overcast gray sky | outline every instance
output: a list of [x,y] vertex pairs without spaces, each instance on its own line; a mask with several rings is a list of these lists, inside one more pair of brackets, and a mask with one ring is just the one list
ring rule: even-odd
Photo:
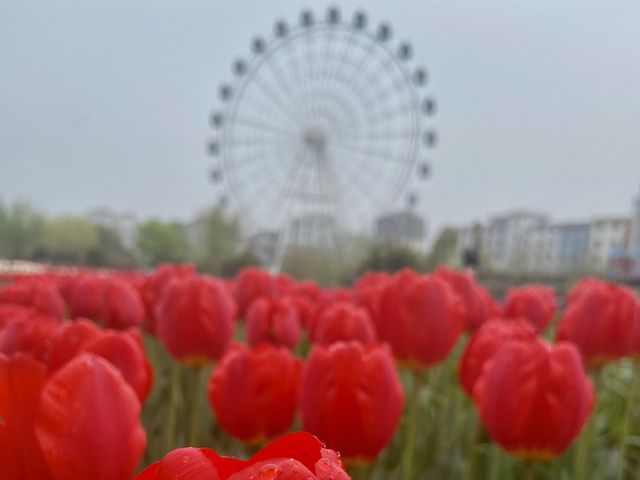
[[[304,5],[323,13],[327,2],[220,0],[0,0],[0,196],[6,201],[24,199],[50,213],[82,213],[96,206],[185,219],[214,200],[214,190],[206,179],[210,160],[203,149],[209,132],[207,117],[216,100],[217,84],[230,77],[230,60],[248,53],[249,40],[256,33],[270,34],[274,18],[282,16],[294,22]],[[629,211],[631,198],[640,188],[640,1],[625,0],[431,0],[336,2],[347,16],[363,5],[373,21],[388,19],[398,37],[412,40],[417,55],[431,72],[431,90],[440,105],[436,124],[442,141],[432,157],[434,174],[421,193],[420,207],[434,227],[447,223],[461,223],[515,207],[542,209],[560,219]]]

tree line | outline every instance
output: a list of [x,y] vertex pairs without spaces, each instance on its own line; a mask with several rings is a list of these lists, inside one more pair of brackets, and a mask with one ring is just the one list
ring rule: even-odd
[[[0,258],[28,260],[57,264],[123,268],[150,268],[162,262],[193,262],[200,271],[230,277],[243,267],[260,263],[249,247],[242,233],[238,219],[228,215],[218,206],[205,209],[189,223],[152,218],[131,226],[129,234],[123,239],[122,227],[87,216],[74,215],[48,216],[24,202],[6,204],[0,200]],[[299,278],[311,278],[327,284],[344,284],[367,270],[395,271],[406,266],[422,271],[429,271],[441,264],[451,262],[455,251],[456,233],[455,229],[445,228],[440,233],[429,252],[420,252],[392,243],[379,243],[371,239],[363,239],[347,252],[292,251],[284,260],[283,270]]]

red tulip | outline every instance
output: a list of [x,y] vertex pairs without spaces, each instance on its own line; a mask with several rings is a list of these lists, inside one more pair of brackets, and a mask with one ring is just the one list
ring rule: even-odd
[[283,436],[265,447],[247,461],[221,456],[211,449],[205,448],[181,448],[168,453],[163,459],[144,470],[134,480],[172,480],[176,479],[191,480],[339,480],[346,480],[350,478],[344,470],[338,455],[332,450],[324,448],[318,439],[304,431]]
[[382,292],[387,283],[391,280],[392,276],[387,272],[376,272],[370,271],[358,278],[354,285],[354,295],[356,303],[365,307],[374,319],[379,314],[379,305]]
[[509,289],[503,310],[503,316],[507,318],[524,318],[530,322],[535,329],[539,332],[543,330],[548,326],[552,319],[557,307],[555,299],[555,292],[552,288],[542,285],[525,285],[525,286]]
[[240,317],[244,317],[253,301],[260,297],[272,297],[276,296],[278,289],[275,279],[268,271],[260,268],[250,267],[241,270],[236,278],[235,289],[235,296]]
[[37,316],[39,313],[38,311],[30,307],[26,307],[21,305],[8,303],[6,304],[0,304],[0,330],[7,323],[11,320],[15,318],[28,318],[33,316]]
[[123,332],[111,330],[106,330],[97,338],[86,345],[84,351],[96,354],[107,360],[118,369],[125,381],[132,387],[142,404],[150,392],[153,382],[153,369],[145,354],[141,336],[138,329],[131,329]]
[[498,316],[500,309],[487,290],[476,282],[473,272],[469,270],[456,270],[444,267],[441,267],[436,270],[435,275],[445,281],[459,297],[464,307],[464,322],[468,330],[475,331],[488,320]]
[[262,342],[267,342],[292,348],[296,346],[299,340],[301,332],[301,323],[294,304],[289,298],[280,298],[274,299],[262,297],[253,301],[246,314],[247,338],[250,345],[256,345]]
[[301,399],[302,419],[305,430],[319,436],[332,448],[339,450],[346,458],[356,461],[371,460],[390,442],[400,419],[404,401],[404,394],[388,347],[371,344],[364,346],[356,341],[335,343],[327,347],[315,346],[308,357],[303,370]]
[[302,361],[285,348],[262,344],[253,349],[239,344],[228,351],[222,358],[212,373],[208,390],[209,399],[217,420],[223,428],[233,436],[247,443],[258,443],[283,433],[292,425],[297,406]]
[[579,353],[571,343],[560,343],[551,347],[541,340],[528,341],[512,341],[505,344],[489,363],[478,380],[473,393],[482,422],[491,437],[510,453],[526,459],[547,459],[562,454],[580,432],[587,421],[593,406],[594,396],[592,385],[584,371]]
[[42,391],[39,409],[35,422],[37,436],[47,463],[55,478],[60,479],[127,480],[132,477],[145,449],[146,436],[139,419],[140,404],[134,392],[113,365],[104,359],[92,354],[82,354],[69,362],[46,382]]
[[146,436],[139,421],[140,405],[135,395],[114,367],[105,360],[90,354],[83,354],[70,362],[47,380],[45,365],[31,358],[18,355],[9,359],[0,354],[0,457],[0,477],[4,480],[65,480],[69,479],[128,480],[132,476],[145,448]]
[[0,353],[11,355],[22,353],[29,355],[46,364],[51,346],[51,339],[54,334],[61,324],[59,320],[39,314],[30,317],[18,317],[14,318],[5,324],[0,331]]
[[292,294],[296,286],[296,282],[289,276],[285,274],[279,274],[274,276],[275,286],[276,290],[279,295],[288,295]]
[[578,298],[582,293],[589,290],[594,287],[597,288],[606,285],[606,282],[596,277],[587,276],[589,277],[584,277],[577,281],[576,283],[565,295],[567,304],[572,302]]
[[507,342],[513,340],[534,340],[537,336],[532,326],[525,319],[507,321],[503,319],[495,319],[484,323],[472,337],[466,346],[459,363],[458,374],[461,385],[468,395],[472,397],[474,387],[485,366],[501,348]]
[[71,283],[69,295],[69,305],[72,317],[76,318],[80,317],[92,319],[98,318],[102,307],[105,278],[94,274],[80,274],[75,277]]
[[232,338],[235,327],[235,305],[221,282],[211,277],[194,275],[186,278],[175,278],[164,288],[161,301],[157,311],[157,332],[160,339],[175,358],[188,364],[195,365],[205,363],[211,359],[217,359],[223,354]]
[[313,334],[313,342],[325,345],[339,341],[355,340],[365,344],[375,341],[376,335],[369,315],[365,309],[346,302],[338,302],[324,309],[315,326]]
[[0,288],[0,303],[12,303],[34,308],[45,315],[61,319],[65,316],[65,303],[63,298],[54,283],[46,282],[40,279],[27,279],[15,282]]
[[593,284],[582,292],[569,303],[558,325],[556,337],[558,341],[566,340],[574,343],[582,354],[586,364],[590,368],[595,368],[631,353],[636,331],[640,322],[640,313],[637,307],[637,300],[634,293],[628,288],[603,282],[599,285]]
[[379,339],[389,343],[397,360],[409,367],[418,370],[422,370],[440,362],[448,355],[458,338],[463,327],[464,308],[447,283],[433,275],[420,275],[413,271],[406,269],[395,274],[390,282],[386,285],[381,297],[379,315],[374,319],[377,329]]
[[110,278],[104,283],[103,298],[99,318],[106,327],[116,329],[125,329],[134,326],[139,326],[143,323],[145,316],[145,309],[140,294],[132,284],[121,278]]
[[20,355],[10,358],[0,354],[0,477],[4,480],[26,480],[30,479],[45,480],[53,480],[36,437],[33,420],[39,405],[41,392],[46,379],[46,369],[41,363],[27,356]]
[[101,336],[102,330],[94,323],[86,319],[80,318],[70,322],[61,324],[51,339],[51,345],[48,360],[49,371],[55,371],[81,352],[85,350],[87,345]]
[[140,289],[141,296],[146,309],[146,320],[145,327],[149,332],[156,333],[156,311],[160,303],[164,289],[173,278],[187,278],[197,274],[195,267],[190,264],[160,264],[147,279]]

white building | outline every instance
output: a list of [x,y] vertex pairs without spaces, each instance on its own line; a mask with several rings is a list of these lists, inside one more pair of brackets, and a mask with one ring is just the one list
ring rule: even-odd
[[538,212],[522,211],[512,211],[501,215],[492,217],[484,231],[481,249],[482,253],[482,262],[491,269],[497,272],[511,272],[518,273],[526,271],[528,263],[527,253],[530,246],[530,234],[548,224],[547,216]]
[[629,234],[631,223],[628,217],[610,216],[612,217],[600,217],[592,219],[589,240],[587,259],[587,269],[592,272],[601,273],[607,273],[609,261],[612,256],[614,256],[626,251],[629,240]]
[[524,264],[524,272],[529,273],[547,275],[551,275],[557,272],[558,257],[560,238],[559,232],[555,225],[547,225],[545,224],[531,230],[525,241]]

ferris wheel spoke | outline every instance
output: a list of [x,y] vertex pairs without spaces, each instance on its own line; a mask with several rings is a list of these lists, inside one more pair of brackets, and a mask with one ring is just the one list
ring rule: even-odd
[[[388,66],[378,70],[376,75],[370,77],[361,83],[359,87],[363,92],[363,96],[367,98],[364,107],[368,108],[375,103],[377,105],[382,105],[392,96],[383,90],[385,94],[384,96],[379,95],[379,90],[376,89],[380,85],[380,81],[385,79],[383,73],[392,69],[394,65],[393,62],[389,61]],[[390,85],[392,92],[398,92],[395,83]]]
[[[382,106],[386,105],[388,100],[393,99],[394,96],[399,97],[398,93],[405,87],[401,79],[396,79],[394,82],[384,88],[377,90],[369,90],[373,93],[367,99],[364,105],[365,108],[370,108],[375,105],[374,111]],[[417,99],[411,99],[413,100],[417,102]],[[403,97],[405,96],[403,91]]]
[[396,131],[382,130],[376,131],[368,131],[366,135],[354,138],[354,140],[361,140],[366,138],[368,141],[373,142],[387,141],[393,139],[405,139],[413,137],[413,133],[409,130]]
[[[256,121],[269,124],[278,124],[285,126],[290,125],[290,119],[271,100],[265,100],[265,95],[261,93],[257,95],[258,92],[252,91],[246,94],[243,99],[242,110],[241,114],[235,113],[241,117],[248,117]],[[291,132],[288,127],[282,131]]]
[[349,152],[373,158],[377,158],[383,160],[396,162],[401,161],[396,157],[388,153],[381,152],[376,150],[361,148],[356,145],[351,144],[347,143],[335,143],[334,146],[342,149]]
[[392,121],[399,117],[403,116],[416,110],[415,106],[410,103],[409,103],[391,108],[388,108],[384,110],[374,110],[369,112],[371,116],[370,117],[369,125],[375,125],[381,123],[387,123]]
[[[285,80],[284,76],[282,72],[279,67],[279,63],[274,60],[274,61],[268,63],[276,81],[277,88],[279,89],[278,96],[280,99],[282,94],[287,95],[291,94],[295,87]],[[295,116],[297,120],[295,124],[300,125],[300,120],[296,114]],[[306,113],[304,111],[300,114],[306,118]],[[296,108],[300,108],[300,104],[295,104]]]
[[[371,194],[370,188],[368,188],[362,183],[362,179],[358,177],[356,171],[356,174],[352,173],[353,172],[355,165],[347,162],[345,162],[346,164],[341,171],[345,173],[344,174],[351,185],[355,186],[357,191],[358,191],[364,200],[368,199]],[[363,171],[368,171],[368,169],[363,169]],[[354,166],[348,166],[350,165],[354,165]],[[378,180],[378,178],[375,179]]]
[[353,32],[350,28],[344,36],[343,35],[344,40],[342,44],[344,46],[340,52],[341,53],[340,58],[338,65],[342,67],[338,69],[338,73],[345,66],[349,64],[347,60],[352,50],[353,44]]
[[[300,63],[292,50],[290,42],[285,42],[285,49],[286,51],[288,64],[291,65],[291,70],[294,75],[294,89],[296,93],[296,97],[298,97],[302,91],[304,84],[304,76],[303,72],[300,67]],[[303,109],[306,120],[307,120],[311,117],[307,102],[299,102],[302,109]]]
[[254,77],[255,84],[260,88],[273,105],[278,107],[278,108],[288,120],[293,128],[296,128],[299,124],[299,120],[288,108],[285,101],[279,97],[271,85],[265,81],[259,78],[257,73]]
[[273,143],[272,138],[256,137],[254,138],[246,138],[240,139],[235,142],[232,147],[235,148],[253,148],[268,145]]
[[249,175],[245,175],[240,183],[241,185],[238,187],[239,191],[245,191],[250,186],[255,188],[255,190],[248,198],[250,204],[254,204],[257,200],[262,198],[265,194],[277,184],[277,178],[271,169],[257,169],[254,173]]
[[[315,51],[315,38],[316,32],[313,32],[306,36],[305,47],[306,52],[305,57],[307,64],[306,74],[305,74],[303,83],[304,89],[308,90],[311,89],[317,75],[315,67],[317,63]],[[311,118],[315,117],[315,109],[312,103],[309,107]]]
[[367,78],[363,80],[363,84],[369,87],[370,91],[374,91],[375,89],[380,83],[382,81],[390,77],[386,76],[396,71],[395,66],[396,68],[395,62],[391,58],[387,58],[381,66],[376,70],[370,74]]
[[[363,173],[368,177],[371,184],[379,184],[382,178],[378,169],[371,168],[370,162],[369,161],[371,157],[360,154],[355,154],[357,155],[352,162],[345,162],[345,171],[350,172],[356,182],[359,177],[357,176]],[[366,195],[372,196],[370,189],[363,192]],[[384,179],[385,183],[386,179]]]
[[320,76],[320,91],[323,92],[326,87],[326,83],[330,72],[332,53],[335,42],[336,41],[335,36],[337,32],[332,32],[329,28],[325,32],[325,46],[323,58],[323,65],[322,72]]
[[369,43],[360,56],[360,57],[352,70],[351,75],[348,76],[346,82],[347,84],[351,84],[356,76],[362,73],[362,69],[367,59],[373,51],[375,44],[373,43]]
[[235,123],[256,129],[269,132],[276,133],[283,135],[290,135],[291,132],[275,126],[259,119],[248,117],[241,117],[237,116],[233,119]]

